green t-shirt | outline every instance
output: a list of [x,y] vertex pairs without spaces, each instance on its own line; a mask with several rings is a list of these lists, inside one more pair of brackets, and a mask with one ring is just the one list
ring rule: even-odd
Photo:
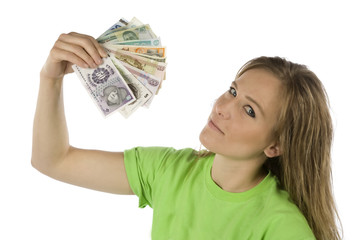
[[309,240],[315,238],[306,220],[297,207],[290,201],[288,193],[278,188],[276,177],[270,173],[255,187],[245,192],[239,193],[233,193],[222,190],[211,178],[211,171],[214,155],[198,159],[193,149],[176,150],[172,148],[156,147],[140,147],[125,151],[125,166],[130,186],[133,191],[139,198],[139,207],[143,208],[147,205],[153,208],[152,240],[241,240],[245,239],[260,240]]

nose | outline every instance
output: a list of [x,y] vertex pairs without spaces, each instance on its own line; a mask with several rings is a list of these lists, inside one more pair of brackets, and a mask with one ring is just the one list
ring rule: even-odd
[[230,112],[230,103],[227,101],[222,97],[220,97],[215,103],[214,107],[215,109],[216,114],[221,118],[227,120],[225,119],[229,119],[231,115]]

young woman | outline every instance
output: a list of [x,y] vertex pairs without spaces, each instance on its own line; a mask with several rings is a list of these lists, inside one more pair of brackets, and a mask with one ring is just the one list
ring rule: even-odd
[[93,37],[76,33],[60,34],[41,72],[39,94],[34,123],[32,163],[36,169],[58,180],[97,190],[120,194],[136,194],[139,198],[139,207],[151,206],[154,211],[152,234],[153,239],[313,239],[328,240],[341,238],[336,224],[338,217],[332,193],[330,156],[332,137],[332,124],[325,90],[316,75],[303,65],[295,64],[281,58],[262,57],[251,60],[242,67],[229,88],[215,103],[207,124],[200,134],[200,141],[209,151],[199,152],[189,149],[178,150],[162,147],[135,148],[118,153],[81,149],[70,146],[64,111],[62,83],[65,74],[72,72],[71,64],[95,68],[107,54]]

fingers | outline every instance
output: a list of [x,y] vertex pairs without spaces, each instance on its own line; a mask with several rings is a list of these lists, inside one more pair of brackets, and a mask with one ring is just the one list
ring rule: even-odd
[[91,41],[92,41],[92,42],[96,48],[98,52],[101,56],[102,57],[107,57],[107,53],[103,47],[97,42],[97,40],[90,36],[86,35],[80,34],[73,32],[74,33],[70,33],[72,34],[80,36],[83,36],[87,38]]
[[[55,60],[59,61],[64,61],[72,63],[84,68],[88,68],[92,65],[90,65],[85,61],[83,59],[73,52],[62,49],[64,48],[54,47],[52,51],[52,53],[55,57],[54,56]],[[97,66],[93,63],[91,63],[95,66]]]
[[95,68],[103,62],[101,58],[107,56],[106,52],[94,38],[90,36],[72,32],[68,34],[61,34],[54,46],[54,52],[59,60],[64,60],[78,65],[82,67],[88,67]]

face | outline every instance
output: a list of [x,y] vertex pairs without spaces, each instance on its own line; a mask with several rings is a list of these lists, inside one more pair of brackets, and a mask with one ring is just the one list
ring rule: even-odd
[[219,97],[214,105],[207,124],[202,131],[200,135],[200,141],[207,149],[213,152],[230,158],[247,160],[252,159],[266,158],[269,153],[265,150],[276,145],[273,138],[272,132],[277,120],[281,105],[280,93],[281,87],[281,82],[268,71],[260,69],[251,69],[244,73],[232,83],[228,91]]
[[129,32],[125,34],[124,33],[123,37],[125,41],[134,40],[138,40],[137,36],[133,33],[131,32]]
[[108,101],[112,102],[113,103],[117,103],[118,101],[118,95],[116,89],[115,91],[111,92],[108,97]]

